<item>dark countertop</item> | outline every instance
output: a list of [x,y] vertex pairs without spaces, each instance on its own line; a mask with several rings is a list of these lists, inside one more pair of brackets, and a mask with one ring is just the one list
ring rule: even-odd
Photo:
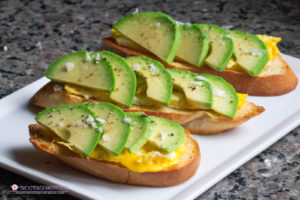
[[[128,0],[122,1],[90,1],[76,0],[54,1],[48,0],[44,1],[10,0],[0,2],[0,98],[9,94],[42,77],[49,64],[57,58],[70,52],[84,49],[95,50],[101,45],[101,38],[108,35],[113,22],[122,16],[133,11],[137,8],[141,11],[152,10],[165,12],[177,20],[185,22],[200,23],[213,23],[228,29],[239,29],[254,33],[267,34],[284,38],[279,45],[282,52],[300,58],[300,2],[296,0],[269,0],[227,1],[223,0],[205,1],[171,1],[167,0],[161,1],[157,0],[133,1]],[[300,126],[289,133],[283,138],[222,180],[196,199],[299,199],[300,177]],[[31,199],[62,198],[62,196],[42,195],[11,195],[9,186],[15,183],[22,185],[40,185],[40,184],[6,170],[0,168],[0,199]],[[75,198],[64,194],[64,199],[73,199]]]

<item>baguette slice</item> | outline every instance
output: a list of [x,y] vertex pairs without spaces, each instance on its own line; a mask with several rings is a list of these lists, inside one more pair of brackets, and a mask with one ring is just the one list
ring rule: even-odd
[[161,187],[175,185],[185,181],[194,175],[198,168],[200,163],[200,152],[198,144],[192,137],[189,131],[185,130],[186,153],[179,158],[179,162],[170,168],[162,171],[154,172],[135,172],[128,169],[121,165],[111,162],[95,160],[96,159],[89,159],[71,151],[66,147],[56,143],[50,143],[55,135],[50,129],[38,124],[29,124],[30,141],[38,151],[44,152],[53,156],[66,164],[71,166],[79,170],[90,174],[100,178],[114,182],[132,185],[150,186],[157,187]]
[[174,62],[169,64],[149,53],[141,52],[122,46],[118,45],[113,38],[104,38],[103,41],[105,44],[109,46],[119,50],[129,56],[143,56],[152,58],[161,62],[167,68],[172,68],[183,69],[191,71],[197,73],[207,73],[219,76],[223,78],[228,82],[233,85],[237,92],[246,93],[250,95],[263,96],[272,96],[281,95],[289,92],[295,89],[298,83],[298,80],[295,74],[282,57],[280,52],[275,59],[271,61],[270,66],[266,69],[257,77],[253,77],[245,73],[229,70],[224,70],[222,73],[207,66],[200,67],[194,67],[187,63]]
[[[145,114],[152,115],[165,118],[176,122],[182,125],[186,128],[193,133],[198,134],[214,134],[222,132],[226,130],[231,129],[252,118],[262,113],[265,109],[262,107],[249,102],[246,102],[242,107],[237,110],[236,116],[232,119],[218,114],[212,111],[204,110],[197,111],[189,110],[179,110],[171,108],[165,107],[158,108],[154,109],[142,107],[134,106],[128,109],[123,109],[124,111],[139,112],[144,112]],[[57,83],[50,82],[43,87],[34,95],[30,101],[31,104],[39,106],[45,108],[51,107],[57,105],[68,105],[81,103],[91,101],[94,101],[90,99],[88,100],[84,98],[79,96],[66,93],[63,89],[59,91],[54,91],[53,89]]]

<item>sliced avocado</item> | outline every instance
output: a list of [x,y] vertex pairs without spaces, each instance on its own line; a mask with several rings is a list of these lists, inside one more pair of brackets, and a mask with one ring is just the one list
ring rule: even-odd
[[183,91],[188,102],[190,104],[196,107],[207,109],[211,108],[212,107],[213,97],[212,89],[210,85],[207,81],[203,80],[198,80],[195,78],[199,75],[197,74],[189,71],[178,69],[167,69],[168,71],[171,75],[173,79],[174,86],[179,88]]
[[216,25],[212,24],[199,24],[200,28],[201,27],[207,32],[209,41],[209,52],[205,60],[205,63],[209,66],[219,71],[223,71],[232,56],[233,50],[233,42],[229,34],[223,29]]
[[134,152],[142,147],[147,141],[151,135],[153,131],[153,124],[151,118],[141,113],[135,112],[127,112],[125,113],[126,117],[131,119],[131,129],[130,134],[127,141],[126,146],[129,152]]
[[216,112],[231,118],[234,118],[236,112],[238,108],[238,96],[233,86],[220,77],[214,75],[206,74],[200,74],[195,78],[198,80],[204,80],[210,83],[211,86],[213,91],[213,102],[212,109]]
[[269,60],[266,46],[265,46],[264,42],[254,35],[246,32],[240,31],[229,31],[229,33],[233,41],[234,45],[234,49],[233,53],[237,63],[250,75],[253,76],[258,76],[260,73],[264,68]]
[[171,98],[172,93],[173,83],[172,78],[168,71],[165,69],[161,63],[152,59],[144,57],[130,57],[126,59],[126,60],[129,65],[137,74],[145,79],[146,79],[147,85],[147,89],[146,93],[147,97],[164,105],[169,106]]
[[202,66],[203,63],[208,52],[209,44],[208,37],[206,31],[201,28],[200,26],[193,24],[181,24],[183,25],[179,25],[180,35],[180,43],[176,55],[179,59],[196,66],[198,67]]
[[100,145],[113,154],[117,156],[121,153],[127,141],[128,137],[130,133],[130,122],[126,120],[124,112],[119,108],[110,103],[104,102],[100,103],[88,103],[87,106],[97,115],[96,121],[103,123],[104,132],[99,142],[99,146]]
[[175,21],[167,15],[159,12],[143,12],[141,13],[131,14],[124,17],[117,21],[112,27],[122,34],[160,58],[168,63],[172,62],[174,58],[178,48],[180,38],[180,34],[177,28]]
[[66,105],[64,106],[57,106],[46,109],[39,113],[35,118],[36,121],[52,130],[64,141],[69,143],[84,154],[88,156],[94,149],[98,143],[99,140],[102,133],[102,123],[95,121],[96,116],[92,111],[85,106],[81,105]]
[[49,67],[46,72],[46,77],[54,81],[72,84],[89,88],[107,91],[113,91],[115,88],[115,82],[114,75],[112,67],[109,62],[104,59],[97,61],[93,60],[90,55],[87,51],[79,51],[74,53],[66,55],[58,59],[53,63]]
[[131,107],[133,102],[133,99],[135,95],[136,87],[136,77],[134,72],[126,62],[123,58],[116,54],[108,51],[98,51],[100,52],[95,52],[91,54],[91,57],[96,58],[94,59],[100,60],[103,58],[107,59],[110,63],[113,69],[115,78],[115,91],[111,92],[110,97],[114,102],[119,103],[127,107]]
[[154,124],[154,129],[152,134],[148,141],[154,145],[162,151],[168,153],[172,152],[176,149],[183,143],[185,135],[183,127],[175,122],[162,118],[155,117],[151,116],[150,118],[153,120]]

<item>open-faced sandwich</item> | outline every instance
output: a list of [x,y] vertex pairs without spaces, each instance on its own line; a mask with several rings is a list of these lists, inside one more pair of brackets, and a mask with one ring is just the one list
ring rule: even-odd
[[164,64],[166,68],[184,69],[197,73],[207,73],[220,76],[233,85],[238,92],[245,93],[252,95],[266,96],[279,95],[287,93],[293,90],[296,86],[298,82],[297,77],[282,57],[278,49],[277,44],[282,38],[263,35],[255,35],[241,31],[226,31],[216,25],[210,24],[199,24],[181,23],[174,20],[165,14],[158,12],[142,12],[128,15],[122,18],[113,25],[112,33],[112,37],[103,39],[104,43],[121,51],[130,56],[146,56],[157,60]]
[[30,140],[37,150],[47,153],[57,158],[63,162],[75,168],[101,178],[115,182],[134,185],[153,186],[169,186],[178,184],[192,177],[198,169],[200,161],[200,151],[197,143],[192,137],[190,132],[175,122],[162,118],[147,116],[141,113],[135,112],[124,112],[116,106],[106,102],[99,103],[88,103],[76,105],[55,106],[42,111],[36,117],[37,124],[29,124]]
[[100,102],[104,101],[114,103],[126,111],[142,112],[151,115],[165,118],[177,122],[193,133],[204,134],[211,134],[218,133],[233,128],[259,114],[263,112],[265,108],[246,101],[247,94],[238,94],[230,84],[221,78],[210,74],[200,74],[180,69],[165,69],[162,64],[155,60],[145,57],[130,57],[125,60],[121,57],[113,53],[106,51],[102,51],[90,53],[86,51],[80,51],[62,57],[55,61],[47,70],[46,75],[51,81],[39,90],[31,99],[31,103],[38,106],[46,108],[58,105],[65,105],[76,104],[86,102]]

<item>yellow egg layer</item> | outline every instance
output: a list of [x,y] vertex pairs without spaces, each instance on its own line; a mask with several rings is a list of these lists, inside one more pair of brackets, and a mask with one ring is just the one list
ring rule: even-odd
[[[163,153],[158,150],[151,143],[147,143],[136,152],[131,152],[133,153],[128,152],[125,148],[120,154],[121,155],[116,156],[108,152],[100,146],[98,145],[90,155],[89,157],[98,160],[102,161],[106,161],[120,164],[129,169],[136,172],[152,172],[159,171],[172,168],[176,164],[178,163],[179,159],[185,152],[186,146],[186,142],[185,142],[174,151],[168,154]],[[76,153],[81,154],[74,146],[69,143],[61,141],[55,141],[55,140],[51,143],[57,143],[66,147],[70,150]]]
[[246,99],[248,96],[248,94],[238,93],[237,92],[238,98],[238,108],[240,108],[246,103]]
[[90,157],[99,160],[103,160],[120,164],[135,172],[152,172],[159,171],[171,168],[173,165],[178,163],[180,157],[185,153],[186,144],[185,142],[174,151],[168,154],[163,153],[159,151],[149,143],[147,143],[141,148],[136,152],[129,153],[125,148],[120,155],[116,156],[109,153],[99,146],[98,145],[92,153],[91,153]]

